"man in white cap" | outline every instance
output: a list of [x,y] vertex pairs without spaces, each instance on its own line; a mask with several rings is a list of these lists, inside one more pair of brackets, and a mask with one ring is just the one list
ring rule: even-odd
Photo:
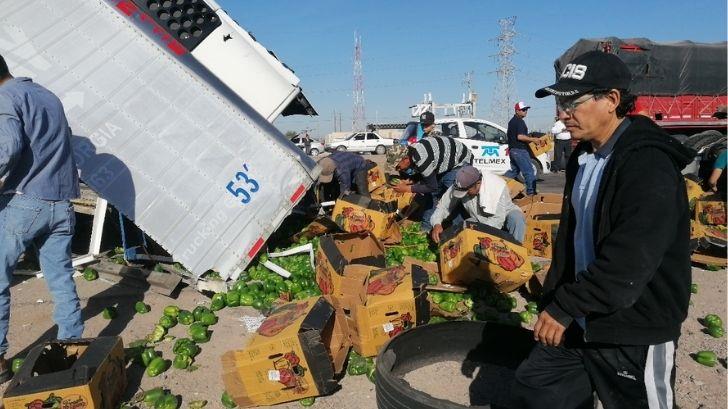
[[438,243],[443,229],[442,224],[455,210],[460,202],[473,220],[500,229],[505,227],[517,241],[522,242],[525,234],[525,218],[520,208],[513,204],[505,181],[501,178],[488,172],[481,173],[478,169],[472,166],[465,166],[457,171],[455,183],[448,189],[440,200],[430,220],[433,227],[430,235],[434,242]]
[[522,172],[525,183],[527,196],[536,194],[536,176],[531,163],[531,156],[526,143],[533,142],[538,142],[541,138],[532,137],[528,135],[528,129],[524,120],[530,107],[521,101],[514,105],[515,113],[509,122],[507,130],[507,135],[511,168],[504,176],[514,179],[517,175]]
[[318,179],[319,184],[327,184],[332,182],[335,176],[339,185],[339,197],[344,196],[354,191],[352,185],[356,186],[355,192],[361,195],[370,197],[367,180],[368,162],[358,154],[347,152],[339,152],[337,151],[317,162],[322,169]]

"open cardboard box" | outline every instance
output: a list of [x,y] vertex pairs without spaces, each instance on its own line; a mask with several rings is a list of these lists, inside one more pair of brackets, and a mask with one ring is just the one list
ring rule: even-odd
[[506,185],[509,190],[509,192],[511,199],[515,199],[516,197],[520,196],[525,193],[525,185],[519,181],[515,179],[503,177],[506,182]]
[[371,192],[380,187],[386,185],[387,182],[386,177],[383,171],[376,163],[369,161],[368,164],[367,179],[368,187],[368,191]]
[[405,265],[382,269],[368,266],[354,265],[347,266],[343,277],[341,293],[334,297],[346,317],[348,331],[354,350],[362,356],[375,356],[383,345],[396,335],[417,325],[421,325],[429,321],[429,305],[425,288],[428,282],[427,271],[417,264],[411,262]]
[[381,242],[369,232],[361,233],[344,233],[324,236],[320,238],[319,247],[315,256],[316,272],[316,280],[323,294],[328,295],[340,292],[341,278],[347,265],[354,264],[359,264],[382,268],[386,267],[385,250]]
[[496,228],[475,222],[467,222],[462,225],[454,225],[441,234],[440,257],[440,268],[442,282],[454,284],[468,284],[478,280],[491,281],[499,291],[506,293],[514,290],[529,280],[533,274],[526,248],[518,244],[510,234]]
[[561,204],[538,202],[525,206],[526,231],[523,245],[524,245],[528,251],[529,255],[548,258],[553,258],[553,246],[556,238],[560,220]]
[[361,232],[368,231],[372,232],[374,236],[388,244],[393,244],[401,241],[401,233],[396,222],[396,213],[398,209],[398,205],[396,201],[385,202],[357,194],[351,194],[341,198],[336,201],[332,214],[332,218],[341,229],[347,232]]
[[222,377],[226,390],[239,407],[246,407],[275,404],[333,393],[339,388],[337,377],[342,371],[350,346],[342,321],[343,316],[337,314],[333,306],[324,297],[315,297],[284,304],[274,310],[258,329],[256,334],[244,349],[228,351],[222,357]]
[[127,385],[122,338],[117,337],[101,337],[93,339],[83,339],[68,341],[54,341],[46,342],[31,349],[21,367],[8,386],[4,394],[3,401],[5,409],[76,408],[117,408]]
[[545,193],[541,194],[537,194],[532,196],[528,196],[518,199],[513,200],[513,203],[524,210],[533,204],[550,204],[560,209],[563,202],[563,195],[556,193]]
[[409,192],[402,192],[404,193],[396,192],[392,187],[384,185],[371,192],[371,197],[374,199],[385,202],[391,202],[396,201],[398,210],[403,211],[409,207],[412,203],[416,194]]

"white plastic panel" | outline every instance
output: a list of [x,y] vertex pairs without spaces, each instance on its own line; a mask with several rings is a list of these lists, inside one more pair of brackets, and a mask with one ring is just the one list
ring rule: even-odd
[[[218,270],[223,277],[235,275],[248,264],[254,244],[266,239],[294,204],[293,193],[307,190],[316,174],[315,163],[292,144],[262,116],[188,53],[175,52],[168,39],[154,34],[154,26],[139,13],[128,0],[30,0],[26,1],[0,0],[0,48],[14,75],[27,75],[56,93],[63,101],[74,136],[74,154],[83,180],[170,252],[179,261],[198,276],[210,269]],[[282,91],[276,106],[286,103]],[[267,88],[254,93],[266,94]]]

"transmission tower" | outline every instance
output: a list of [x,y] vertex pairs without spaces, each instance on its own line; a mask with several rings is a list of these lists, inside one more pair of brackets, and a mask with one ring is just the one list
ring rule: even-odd
[[355,31],[354,61],[353,70],[353,103],[352,130],[355,132],[361,132],[365,131],[366,124],[364,98],[364,84],[362,66],[361,51],[362,47],[361,40],[361,36]]
[[512,112],[512,107],[515,103],[514,91],[514,77],[515,67],[513,63],[512,57],[516,52],[513,40],[516,35],[514,28],[516,19],[516,15],[511,17],[497,20],[500,27],[500,34],[493,40],[497,43],[498,53],[493,56],[497,62],[497,79],[491,102],[491,112],[496,123],[503,124],[507,123]]

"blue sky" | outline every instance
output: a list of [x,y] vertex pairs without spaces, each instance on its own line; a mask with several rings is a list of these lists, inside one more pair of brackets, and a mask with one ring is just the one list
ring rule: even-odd
[[463,0],[406,2],[397,0],[383,1],[313,0],[309,1],[277,0],[262,1],[216,0],[236,21],[296,72],[306,95],[318,112],[318,117],[298,116],[278,119],[274,124],[282,131],[310,129],[313,136],[321,137],[334,130],[333,111],[341,112],[344,131],[351,129],[352,107],[354,33],[356,29],[362,35],[366,122],[404,122],[410,120],[408,107],[422,101],[424,93],[431,92],[436,103],[459,102],[465,89],[462,83],[466,72],[474,71],[473,87],[480,95],[478,117],[487,119],[496,79],[496,44],[493,40],[499,33],[498,19],[516,16],[515,89],[517,97],[532,106],[527,122],[531,130],[550,128],[554,113],[553,98],[535,99],[533,93],[537,89],[554,81],[553,60],[579,39],[613,36],[624,38],[645,37],[655,41],[674,41],[717,42],[726,40],[726,0],[674,1],[531,1]]

